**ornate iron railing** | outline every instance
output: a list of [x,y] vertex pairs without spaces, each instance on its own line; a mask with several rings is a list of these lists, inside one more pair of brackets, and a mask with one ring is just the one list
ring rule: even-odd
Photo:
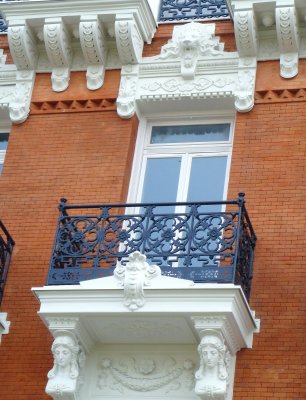
[[4,225],[0,219],[0,305],[1,303],[5,286],[9,269],[10,260],[13,249],[15,243],[7,230]]
[[135,204],[89,205],[68,205],[66,199],[62,199],[59,208],[60,212],[48,277],[47,284],[76,284],[83,280],[112,275],[117,262],[126,263],[129,255],[137,250],[146,255],[149,263],[159,265],[164,275],[188,279],[199,282],[235,283],[241,285],[247,297],[249,297],[252,274],[253,255],[256,238],[244,204],[244,194],[240,194],[238,199],[233,201],[194,203]]
[[0,15],[0,33],[6,33],[7,31],[7,26],[1,14]]
[[171,22],[188,20],[193,19],[201,20],[210,19],[228,19],[230,16],[225,0],[162,0],[161,3],[159,19],[162,22]]

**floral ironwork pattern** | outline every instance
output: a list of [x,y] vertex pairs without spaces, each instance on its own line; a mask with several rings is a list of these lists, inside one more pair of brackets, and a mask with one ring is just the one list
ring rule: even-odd
[[[253,252],[255,247],[256,237],[246,212],[242,193],[237,201],[198,203],[177,203],[171,205],[185,207],[185,212],[169,213],[169,204],[126,204],[104,205],[68,205],[63,198],[60,204],[60,214],[50,266],[48,284],[74,284],[83,280],[112,275],[118,261],[125,265],[129,255],[136,251],[145,254],[149,263],[160,266],[163,275],[193,280],[197,282],[239,283],[249,297],[252,272]],[[227,207],[226,211],[211,211],[221,206]]]
[[161,4],[159,20],[166,22],[195,19],[229,19],[229,13],[226,5],[225,0],[163,0]]
[[9,269],[10,260],[13,249],[15,243],[7,230],[4,225],[0,219],[0,305],[2,299],[5,286]]

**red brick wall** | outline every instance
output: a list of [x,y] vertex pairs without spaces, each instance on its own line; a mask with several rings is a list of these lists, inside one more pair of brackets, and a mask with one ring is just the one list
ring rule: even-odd
[[[65,196],[71,203],[124,202],[126,197],[137,126],[137,119],[121,120],[114,111],[84,112],[62,112],[54,114],[31,115],[26,122],[12,128],[3,174],[0,178],[0,215],[16,242],[1,310],[8,312],[9,319],[12,323],[9,335],[3,336],[3,341],[0,347],[0,400],[48,399],[43,390],[46,384],[46,375],[52,364],[50,352],[51,338],[48,332],[37,315],[38,304],[31,292],[31,287],[44,285],[45,283],[58,214],[57,207],[60,197]],[[33,99],[69,99],[74,96],[80,98],[84,92],[80,78],[85,79],[84,73],[72,77],[73,86],[65,93],[57,94],[45,91],[44,85],[50,85],[50,75],[39,76]],[[107,74],[107,83],[100,93],[95,92],[95,96],[116,98],[119,75],[117,71]],[[87,97],[94,95],[88,91]]]
[[[254,346],[252,350],[243,350],[238,354],[235,381],[235,400],[250,399],[264,400],[279,399],[301,400],[306,399],[305,370],[306,351],[305,332],[305,286],[306,278],[305,262],[306,258],[305,245],[306,149],[306,101],[297,102],[289,98],[282,103],[275,103],[271,99],[262,104],[256,104],[253,110],[249,113],[237,115],[229,188],[229,197],[235,197],[238,191],[246,192],[247,207],[258,238],[255,254],[254,275],[251,297],[251,307],[261,319],[261,333],[254,336]],[[258,71],[257,90],[266,90],[272,88],[301,87],[301,75],[291,81],[279,78],[279,62],[260,63]],[[305,69],[305,63],[301,62],[301,70]]]
[[[138,120],[123,120],[117,117],[114,103],[118,90],[120,71],[108,71],[103,89],[89,93],[85,86],[85,73],[73,73],[69,89],[63,93],[52,93],[49,74],[38,74],[32,101],[32,114],[24,124],[13,127],[11,135],[3,174],[0,178],[0,214],[16,242],[8,281],[2,306],[3,311],[7,311],[12,322],[10,334],[4,337],[0,349],[0,368],[1,400],[27,400],[48,399],[44,394],[47,370],[53,365],[50,351],[51,337],[37,316],[38,305],[29,289],[34,286],[41,286],[45,282],[58,213],[56,207],[61,196],[66,196],[72,203],[109,202],[125,201]],[[255,336],[253,350],[243,350],[238,354],[235,381],[235,400],[262,400],[275,399],[302,400],[306,398],[305,376],[305,310],[302,305],[305,300],[305,159],[306,147],[305,142],[306,110],[304,97],[295,97],[295,88],[303,87],[306,63],[300,62],[300,75],[291,81],[279,78],[279,62],[258,63],[257,91],[278,90],[279,97],[284,89],[292,89],[292,95],[275,100],[259,96],[253,112],[237,115],[234,146],[229,187],[229,198],[236,198],[238,191],[246,191],[247,207],[258,238],[255,256],[254,277],[250,305],[261,319],[261,333]],[[167,41],[171,34],[172,26],[162,25],[151,46],[146,46],[145,55],[157,54],[161,45]],[[234,50],[232,26],[228,21],[218,25],[217,34],[226,39],[226,50]],[[71,103],[73,100],[107,100],[105,105],[85,109]]]

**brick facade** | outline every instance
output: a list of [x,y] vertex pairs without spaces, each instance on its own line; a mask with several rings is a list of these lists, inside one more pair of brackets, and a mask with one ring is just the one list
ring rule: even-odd
[[[1,400],[24,400],[49,399],[44,393],[47,372],[53,363],[50,351],[51,337],[37,315],[38,305],[31,291],[31,287],[44,285],[46,279],[58,213],[56,208],[60,198],[64,196],[72,203],[98,203],[125,202],[131,169],[138,122],[137,118],[122,120],[117,116],[115,104],[121,71],[107,71],[103,88],[92,92],[86,89],[84,73],[72,73],[69,89],[62,93],[52,93],[49,74],[38,74],[32,99],[31,114],[26,122],[12,127],[4,168],[0,180],[0,215],[16,242],[2,306],[12,322],[10,334],[4,337],[0,349]],[[305,214],[306,176],[305,172],[306,138],[305,134],[306,118],[305,98],[296,94],[303,86],[306,62],[300,62],[300,73],[295,79],[285,80],[279,77],[279,62],[259,62],[257,77],[255,109],[247,114],[237,114],[228,198],[235,198],[240,190],[246,193],[247,207],[258,238],[255,256],[254,277],[251,296],[251,308],[255,309],[261,321],[261,333],[255,337],[253,349],[240,351],[237,358],[234,395],[235,400],[258,400],[279,399],[302,400],[306,398],[305,372],[305,310],[302,305],[305,298]],[[173,25],[161,25],[151,46],[145,48],[144,56],[156,54],[171,35]],[[217,24],[217,33],[226,43],[226,50],[233,51],[235,47],[232,22]]]

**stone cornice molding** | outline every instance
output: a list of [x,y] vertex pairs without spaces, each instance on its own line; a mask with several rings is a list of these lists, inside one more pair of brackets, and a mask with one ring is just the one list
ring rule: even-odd
[[162,47],[160,55],[142,58],[136,66],[130,65],[124,66],[121,71],[122,75],[117,104],[118,115],[123,118],[130,118],[138,107],[142,113],[159,113],[165,109],[165,102],[167,102],[166,108],[175,110],[178,102],[183,99],[193,103],[193,109],[202,109],[212,104],[219,109],[223,107],[242,112],[250,111],[254,104],[254,94],[256,71],[256,58],[252,57],[239,58],[237,52],[227,52],[223,51],[223,45],[215,35],[215,24],[201,24],[192,22],[188,24],[174,27],[172,39]]
[[280,75],[284,78],[292,78],[298,74],[298,70],[299,58],[306,57],[306,9],[304,3],[299,0],[277,0],[273,2],[267,2],[260,0],[226,0],[232,11],[235,28],[235,34],[237,47],[240,57],[254,57],[259,61],[280,59]]

